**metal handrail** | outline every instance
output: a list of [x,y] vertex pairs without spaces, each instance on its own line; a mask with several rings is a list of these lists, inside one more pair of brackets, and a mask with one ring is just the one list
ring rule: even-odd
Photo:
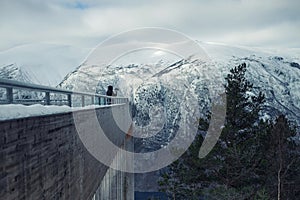
[[[69,106],[72,107],[72,95],[80,95],[81,97],[81,106],[85,106],[85,98],[86,96],[91,98],[92,105],[93,104],[101,105],[114,104],[124,103],[128,102],[128,98],[124,97],[109,96],[84,92],[73,91],[69,90],[61,89],[34,84],[29,83],[25,83],[13,80],[9,80],[1,78],[0,79],[0,88],[5,88],[6,90],[6,103],[10,104],[15,102],[13,94],[13,89],[29,90],[33,91],[44,92],[45,94],[45,105],[51,105],[50,93],[57,94],[62,94],[67,95],[67,101]],[[54,101],[60,101],[55,99],[54,99]],[[95,100],[98,99],[98,102]]]

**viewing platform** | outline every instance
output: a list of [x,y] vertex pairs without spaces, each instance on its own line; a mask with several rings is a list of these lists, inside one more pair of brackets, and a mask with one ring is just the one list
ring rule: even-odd
[[[9,200],[30,199],[69,199],[73,200],[102,199],[134,199],[134,183],[133,174],[131,174],[113,169],[97,160],[86,147],[79,136],[77,128],[81,124],[75,124],[74,111],[79,121],[75,122],[85,124],[90,121],[92,116],[96,114],[97,119],[105,134],[113,144],[122,149],[128,150],[133,148],[131,138],[116,125],[116,121],[130,122],[126,116],[128,109],[128,99],[123,97],[116,97],[65,90],[30,84],[26,84],[15,81],[0,79],[0,87],[5,90],[2,94],[1,104],[22,104],[29,105],[33,104],[50,105],[63,105],[67,107],[72,106],[72,110],[67,110],[63,112],[51,113],[40,116],[36,115],[14,119],[0,120],[0,156],[1,160],[0,167],[0,193],[1,199]],[[44,94],[37,99],[21,99],[16,95],[19,90]],[[107,154],[113,163],[124,164],[122,156],[118,151]],[[77,107],[80,98],[81,108]],[[112,114],[112,107],[117,114]],[[111,104],[106,103],[111,99]],[[86,135],[92,134],[86,131]]]

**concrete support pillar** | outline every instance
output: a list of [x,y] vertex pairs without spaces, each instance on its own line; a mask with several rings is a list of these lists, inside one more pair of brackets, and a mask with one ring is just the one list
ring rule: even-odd
[[[116,200],[130,200],[134,199],[134,174],[120,171],[110,168],[109,168],[94,196],[94,199],[97,200],[97,198],[101,200],[113,199]],[[133,162],[133,160],[126,160],[125,154],[124,156],[121,151],[119,151],[116,155],[113,161],[112,165],[122,167],[119,165],[128,165],[132,166],[134,165],[130,162]],[[131,140],[132,139],[126,139],[123,148],[127,150],[133,150],[133,144]]]

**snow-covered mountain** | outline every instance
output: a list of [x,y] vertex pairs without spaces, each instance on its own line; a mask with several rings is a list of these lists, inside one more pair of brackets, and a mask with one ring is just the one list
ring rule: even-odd
[[[8,79],[28,83],[32,83],[49,86],[53,87],[60,83],[64,76],[75,69],[84,59],[90,50],[88,49],[84,49],[63,45],[44,44],[30,44],[19,46],[0,52],[0,78]],[[30,100],[37,99],[41,100],[44,96],[44,94],[40,92],[31,92],[24,90],[14,90],[14,98],[17,100],[22,100],[24,103],[24,99]],[[5,89],[0,88],[0,101],[5,101],[6,97]]]
[[[67,74],[75,69],[85,58],[89,54],[90,49],[81,48],[65,45],[61,45],[38,43],[40,44],[28,44],[19,46],[9,49],[0,52],[0,77],[5,78],[28,82],[49,86],[55,86],[61,82],[63,78]],[[22,74],[16,75],[16,74],[20,73]]]
[[[275,116],[280,112],[288,115],[290,119],[295,121],[300,125],[300,49],[285,49],[281,50],[231,46],[219,44],[199,42],[199,44],[211,59],[209,61],[195,60],[193,58],[173,60],[159,60],[156,64],[138,63],[127,64],[125,65],[119,64],[106,66],[102,65],[88,65],[84,63],[71,73],[66,76],[60,86],[64,88],[84,91],[95,92],[104,94],[107,86],[112,85],[119,88],[122,95],[130,97],[136,104],[136,123],[140,126],[144,127],[144,131],[153,126],[147,126],[151,123],[150,116],[162,119],[162,115],[167,116],[166,121],[163,128],[166,131],[177,132],[170,127],[178,127],[177,123],[182,114],[179,108],[182,107],[182,102],[179,102],[178,96],[184,95],[188,91],[198,102],[200,110],[200,114],[204,114],[203,109],[209,109],[210,100],[209,93],[213,96],[214,90],[221,92],[219,81],[225,81],[224,77],[228,74],[230,69],[244,62],[248,65],[247,75],[249,79],[254,85],[256,92],[261,91],[265,93],[267,100],[265,109],[267,112],[266,118]],[[156,106],[164,108],[164,112],[153,109]]]
[[15,64],[9,64],[11,65],[0,66],[0,78],[12,80],[16,80],[22,82],[28,83],[32,83],[32,78],[28,73],[28,72],[24,70],[20,67]]

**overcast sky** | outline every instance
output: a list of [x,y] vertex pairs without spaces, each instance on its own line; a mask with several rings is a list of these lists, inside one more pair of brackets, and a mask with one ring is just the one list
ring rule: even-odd
[[49,1],[39,0],[0,0],[0,34],[1,40],[0,51],[20,45],[31,43],[48,43],[79,46],[84,47],[93,47],[106,38],[124,31],[144,27],[158,27],[172,29],[181,32],[194,39],[202,41],[219,42],[230,44],[270,47],[300,47],[300,15],[299,11],[300,5],[300,0],[184,0],[165,0],[154,0],[150,1],[134,0],[122,0],[118,1],[104,0],[53,0]]

